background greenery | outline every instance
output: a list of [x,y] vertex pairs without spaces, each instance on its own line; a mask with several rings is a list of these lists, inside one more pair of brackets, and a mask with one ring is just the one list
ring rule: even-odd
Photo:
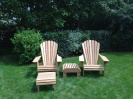
[[[1,27],[5,25],[12,25],[16,23],[18,27],[33,28],[35,28],[44,32],[44,31],[64,29],[71,29],[69,30],[76,29],[97,29],[112,29],[115,31],[127,29],[132,29],[133,21],[133,13],[132,15],[133,7],[133,1],[131,0],[66,0],[61,0],[63,1],[57,0],[45,0],[41,1],[35,0],[1,0],[0,8],[1,8],[0,14],[1,22],[0,20]],[[3,20],[7,21],[5,22],[1,21]]]
[[[133,61],[132,53],[110,53],[113,51],[133,51],[133,13],[133,0],[1,0],[0,3],[0,67],[0,86],[1,90],[0,94],[0,98],[14,99],[23,98],[33,98],[31,99],[43,98],[47,99],[52,98],[74,99],[91,98],[98,99],[96,98],[108,99],[106,98],[115,99],[121,99],[125,98],[132,99],[133,97],[133,83],[132,85],[133,79],[132,67]],[[58,53],[64,57],[68,57],[78,55],[82,53],[81,43],[85,40],[89,39],[93,39],[99,41],[101,45],[101,52],[110,51],[109,53],[103,53],[108,57],[110,61],[105,68],[105,76],[103,77],[99,75],[99,72],[94,72],[90,73],[86,72],[84,77],[77,78],[75,74],[69,74],[67,78],[62,78],[62,69],[61,67],[63,63],[68,62],[73,62],[78,63],[82,70],[82,65],[78,62],[78,57],[69,58],[63,59],[63,62],[60,66],[60,77],[57,77],[57,88],[54,92],[51,86],[41,86],[41,91],[37,92],[35,81],[37,74],[35,65],[30,64],[19,66],[17,63],[18,58],[16,56],[10,56],[14,47],[10,39],[15,37],[17,30],[21,31],[19,35],[22,33],[22,28],[29,31],[33,29],[39,30],[44,40],[54,40],[59,44],[59,48]],[[32,42],[32,44],[38,46],[40,43]],[[30,34],[31,37],[34,36],[33,30]],[[22,49],[26,47],[28,43],[24,43],[23,48]],[[30,62],[35,56],[30,56]],[[27,38],[26,42],[31,42]],[[30,51],[32,51],[32,47],[30,47]],[[39,46],[35,52],[39,50]],[[17,40],[14,41],[17,42]]]
[[94,30],[93,31],[91,30],[87,31],[75,30],[71,31],[73,30],[67,30],[65,31],[51,32],[47,32],[43,34],[44,41],[45,40],[53,40],[59,44],[58,53],[63,57],[67,57],[73,55],[77,55],[81,54],[82,50],[82,46],[81,46],[84,41],[87,40],[91,39],[96,40],[101,43],[100,51],[102,52],[106,52],[111,50],[110,45],[111,47],[111,32],[109,31],[102,30],[98,31]]
[[45,0],[41,1],[35,0],[1,0],[0,7],[0,54],[4,54],[12,51],[13,46],[11,43],[10,38],[13,38],[14,34],[15,33],[23,28],[27,30],[28,29],[34,29],[39,30],[42,35],[44,40],[48,40],[50,39],[55,41],[60,44],[59,45],[59,54],[65,57],[67,56],[80,54],[82,51],[81,46],[81,42],[82,42],[87,39],[93,39],[99,41],[101,44],[101,50],[102,52],[109,51],[133,51],[133,26],[133,1],[131,0],[61,0],[63,1],[57,0]]

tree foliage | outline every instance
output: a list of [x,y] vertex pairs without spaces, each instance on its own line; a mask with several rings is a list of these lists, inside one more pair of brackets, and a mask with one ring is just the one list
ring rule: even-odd
[[100,8],[100,6],[98,0],[2,0],[0,4],[1,10],[1,19],[4,20],[13,20],[14,17],[16,19],[14,20],[17,24],[19,26],[34,28],[35,28],[46,31],[49,30],[67,29],[70,28],[70,29],[83,28],[87,27],[86,22],[88,22],[95,16],[97,16],[98,10],[96,10],[96,7]]
[[103,6],[106,13],[106,17],[109,21],[109,25],[110,23],[109,28],[110,28],[116,31],[120,31],[119,30],[121,31],[129,29],[133,29],[132,27],[133,23],[133,12],[132,14],[133,10],[133,1],[131,0],[105,0],[107,1],[103,1],[101,2],[102,6],[102,8]]

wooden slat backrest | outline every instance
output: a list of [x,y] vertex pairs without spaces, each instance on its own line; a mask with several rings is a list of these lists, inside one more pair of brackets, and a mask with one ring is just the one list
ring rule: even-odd
[[100,47],[100,43],[96,41],[92,40],[88,40],[84,42],[83,41],[82,46],[84,55],[86,62],[86,64],[91,65],[96,65],[98,60],[99,49]]
[[58,45],[56,42],[50,41],[46,41],[40,44],[42,55],[43,65],[47,66],[48,65],[54,65],[55,60],[57,55],[57,51]]

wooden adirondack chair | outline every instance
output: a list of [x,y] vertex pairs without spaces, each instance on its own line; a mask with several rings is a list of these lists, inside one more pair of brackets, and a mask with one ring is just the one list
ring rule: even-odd
[[[62,62],[62,58],[58,55],[57,54],[58,44],[56,42],[52,41],[46,41],[40,44],[42,56],[38,56],[39,57],[35,57],[35,60],[34,58],[33,63],[36,63],[37,69],[38,72],[47,71],[52,71],[57,72],[57,75],[58,73],[57,70],[58,72],[58,65]],[[43,64],[41,65],[39,65],[39,61],[41,57],[42,57],[42,60]]]
[[[103,76],[104,74],[104,68],[105,64],[109,61],[106,57],[100,54],[99,55],[100,43],[99,42],[92,40],[86,40],[86,41],[82,43],[83,53],[83,55],[79,56],[79,60],[83,65],[83,74],[84,76],[84,71],[103,71]],[[98,63],[98,56],[100,56],[103,61],[103,64],[101,65],[96,63]],[[86,62],[85,64],[84,62],[84,57]]]

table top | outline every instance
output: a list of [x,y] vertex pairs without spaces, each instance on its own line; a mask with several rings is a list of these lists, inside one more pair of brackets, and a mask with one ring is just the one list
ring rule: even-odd
[[78,64],[74,63],[64,63],[63,65],[63,69],[69,68],[73,69],[71,68],[79,68]]

